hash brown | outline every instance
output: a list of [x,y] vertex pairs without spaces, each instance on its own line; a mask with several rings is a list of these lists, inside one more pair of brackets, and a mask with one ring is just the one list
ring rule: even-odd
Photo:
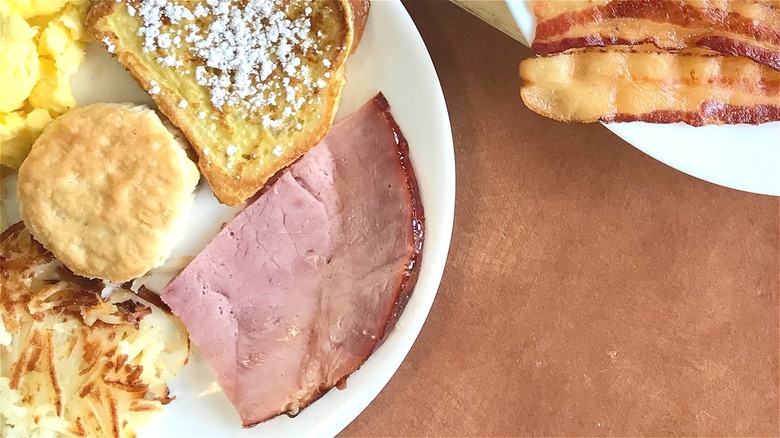
[[114,291],[109,300],[101,297],[102,281],[77,277],[53,259],[53,255],[35,240],[20,221],[0,235],[0,382],[0,437],[60,436],[135,437],[134,429],[171,400],[166,382],[188,362],[189,344],[186,332],[178,319],[154,305],[154,300],[147,300],[123,288]]

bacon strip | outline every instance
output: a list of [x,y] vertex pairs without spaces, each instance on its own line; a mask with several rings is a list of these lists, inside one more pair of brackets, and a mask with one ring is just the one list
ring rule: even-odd
[[664,50],[677,50],[696,47],[710,49],[723,54],[743,56],[776,69],[780,71],[780,1],[774,0],[675,0],[537,0],[532,3],[537,22],[536,35],[532,45],[535,52],[544,55],[558,53],[574,48],[650,44]]
[[523,60],[520,66],[520,75],[523,80],[521,95],[524,102],[530,109],[546,117],[565,122],[618,122],[641,121],[653,123],[672,123],[681,122],[696,126],[715,124],[757,124],[780,120],[780,72],[740,57],[683,55],[674,53],[644,53],[609,51],[590,52],[584,51]]

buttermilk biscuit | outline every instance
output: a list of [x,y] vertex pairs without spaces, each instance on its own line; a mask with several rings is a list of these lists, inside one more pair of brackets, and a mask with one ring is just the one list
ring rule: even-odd
[[17,194],[22,219],[35,238],[75,273],[86,277],[106,279],[112,282],[124,282],[142,275],[163,263],[182,236],[193,200],[193,192],[199,178],[197,167],[189,160],[183,147],[165,127],[155,112],[148,108],[99,103],[71,110],[49,125],[35,143],[29,156],[19,170]]

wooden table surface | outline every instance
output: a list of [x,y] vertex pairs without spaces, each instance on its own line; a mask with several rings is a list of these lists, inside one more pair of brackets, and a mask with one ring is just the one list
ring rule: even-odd
[[457,197],[455,227],[447,269],[428,321],[404,364],[378,398],[343,432],[343,436],[583,436],[601,435],[778,436],[778,387],[780,255],[780,200],[722,188],[680,173],[639,152],[598,125],[568,125],[541,118],[523,107],[518,95],[518,61],[532,55],[528,49],[454,5],[438,0],[405,3],[428,47],[441,81],[452,121],[457,165]]

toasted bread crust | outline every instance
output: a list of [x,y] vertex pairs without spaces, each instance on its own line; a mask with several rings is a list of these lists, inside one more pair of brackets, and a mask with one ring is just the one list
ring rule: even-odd
[[[114,55],[128,70],[137,83],[145,90],[150,90],[156,85],[162,88],[160,92],[151,95],[161,112],[167,116],[175,126],[181,130],[197,152],[199,169],[208,181],[216,197],[221,203],[233,206],[240,204],[252,196],[279,170],[289,165],[317,144],[328,132],[337,112],[342,89],[346,82],[344,75],[347,56],[353,47],[354,25],[352,8],[348,0],[327,0],[336,6],[338,15],[342,17],[339,45],[342,49],[336,58],[330,60],[332,67],[332,74],[325,91],[320,97],[327,103],[318,117],[314,128],[308,130],[303,138],[299,138],[283,155],[274,161],[273,165],[262,168],[253,174],[232,172],[209,157],[209,140],[198,133],[195,128],[199,122],[196,116],[197,108],[179,108],[180,96],[177,90],[171,89],[155,80],[155,73],[146,67],[139,57],[146,55],[127,50],[124,43],[107,21],[113,14],[126,14],[127,0],[118,1],[98,1],[90,10],[87,17],[88,31],[91,37],[107,46],[115,47]],[[223,150],[231,143],[231,128],[226,120],[228,116],[210,107],[203,109],[210,115],[209,122],[215,121]]]
[[352,10],[353,23],[354,31],[354,35],[351,53],[354,53],[358,46],[362,38],[367,22],[370,10],[370,0],[349,0],[349,3]]

